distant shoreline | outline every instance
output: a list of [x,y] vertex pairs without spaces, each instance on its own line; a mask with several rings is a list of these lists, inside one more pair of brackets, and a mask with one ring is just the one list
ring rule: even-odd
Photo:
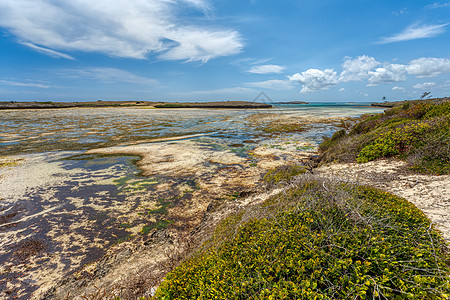
[[442,98],[423,99],[421,100],[411,100],[395,101],[375,103],[372,103],[371,106],[375,107],[388,108],[392,108],[398,106],[405,105],[406,103],[413,102],[421,102],[438,103],[450,101],[450,97],[444,97]]
[[249,109],[272,108],[272,105],[268,104],[245,101],[233,101],[194,103],[189,102],[183,103],[139,101],[101,101],[79,102],[54,102],[50,101],[42,102],[18,102],[12,101],[8,102],[4,101],[0,103],[0,110],[21,109],[50,109],[73,108],[95,108],[118,107],[140,107],[163,108],[212,108],[235,109]]
[[300,101],[290,101],[286,102],[277,102],[274,104],[309,104],[311,103]]

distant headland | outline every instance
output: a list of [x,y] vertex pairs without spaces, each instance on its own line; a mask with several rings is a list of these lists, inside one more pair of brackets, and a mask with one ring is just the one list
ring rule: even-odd
[[141,107],[164,108],[212,108],[235,109],[249,109],[272,108],[272,105],[268,104],[246,101],[233,101],[211,102],[194,102],[196,103],[188,102],[162,102],[140,101],[107,101],[97,100],[99,101],[79,102],[54,102],[50,101],[40,102],[36,101],[30,102],[4,101],[0,102],[0,110],[11,109],[48,109],[71,108],[88,108],[111,107]]

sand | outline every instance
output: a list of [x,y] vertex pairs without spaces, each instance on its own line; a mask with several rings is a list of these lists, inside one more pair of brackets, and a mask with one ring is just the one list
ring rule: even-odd
[[438,176],[415,174],[411,173],[407,168],[405,162],[392,159],[384,159],[362,164],[353,163],[337,164],[332,164],[318,168],[315,173],[322,176],[369,185],[386,191],[406,199],[415,205],[424,212],[429,219],[435,224],[437,229],[441,231],[445,240],[450,243],[450,175],[444,175]]

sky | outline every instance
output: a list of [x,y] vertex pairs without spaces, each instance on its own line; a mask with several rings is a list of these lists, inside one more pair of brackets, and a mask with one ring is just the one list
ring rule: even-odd
[[450,2],[410,0],[134,0],[0,0],[0,101],[85,101],[106,100],[199,101],[254,100],[262,91],[275,101],[379,102],[384,96],[388,100],[418,99],[424,92],[430,92],[433,97],[450,96]]

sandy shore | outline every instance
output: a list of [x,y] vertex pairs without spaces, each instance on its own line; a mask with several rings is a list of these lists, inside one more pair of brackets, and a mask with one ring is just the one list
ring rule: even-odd
[[435,223],[437,228],[442,232],[445,240],[450,243],[450,175],[433,176],[429,175],[414,174],[407,170],[406,163],[398,160],[379,160],[363,164],[352,163],[340,164],[334,164],[320,167],[315,171],[317,175],[373,186],[389,192],[398,196],[402,197],[411,202],[424,212],[431,221]]

